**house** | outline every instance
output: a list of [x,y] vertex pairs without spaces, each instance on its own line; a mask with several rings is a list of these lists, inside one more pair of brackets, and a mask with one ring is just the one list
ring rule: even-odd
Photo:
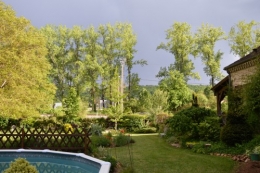
[[236,61],[229,65],[224,68],[224,70],[226,70],[228,74],[228,76],[227,76],[214,86],[211,89],[216,97],[217,101],[217,113],[220,117],[222,113],[221,108],[221,103],[222,101],[225,97],[227,93],[229,85],[230,86],[234,88],[238,88],[246,84],[247,78],[248,76],[253,75],[255,71],[257,66],[256,65],[259,60],[260,56],[260,46],[257,48],[253,49],[253,51]]

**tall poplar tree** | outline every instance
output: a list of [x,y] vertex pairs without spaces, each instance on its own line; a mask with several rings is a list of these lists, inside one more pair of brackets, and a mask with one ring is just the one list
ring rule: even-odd
[[239,21],[236,25],[232,27],[229,33],[229,44],[231,48],[231,52],[232,52],[236,55],[237,55],[241,58],[246,55],[252,51],[252,49],[257,48],[259,45],[260,47],[260,27],[259,29],[260,24],[254,21],[247,23],[244,21]]
[[47,25],[41,29],[47,40],[46,45],[48,52],[46,56],[50,63],[52,67],[50,76],[57,88],[56,97],[56,101],[62,101],[64,97],[65,98],[67,92],[68,94],[69,85],[71,85],[71,76],[69,71],[68,64],[72,62],[69,56],[69,49],[70,45],[69,38],[70,32],[69,34],[69,29],[64,26],[57,26]]
[[157,48],[158,51],[158,49],[162,49],[167,51],[173,54],[175,59],[174,64],[174,69],[178,71],[183,74],[186,80],[190,78],[194,78],[198,79],[200,75],[191,71],[194,70],[194,66],[193,62],[189,59],[189,55],[193,54],[194,48],[194,44],[195,42],[194,37],[190,30],[191,30],[191,26],[187,23],[175,22],[172,26],[171,28],[166,31],[166,39],[169,42],[165,43],[161,43]]
[[100,36],[98,32],[96,32],[94,27],[90,26],[86,31],[85,33],[84,40],[86,47],[85,46],[86,55],[84,63],[84,74],[83,79],[85,79],[90,87],[91,98],[92,110],[96,112],[96,103],[95,101],[97,96],[99,85],[97,82],[98,78],[98,77],[102,76],[103,72],[103,68],[99,62],[101,58],[101,47],[98,43],[98,40]]
[[215,52],[215,46],[216,42],[225,38],[223,30],[219,27],[217,28],[207,24],[203,24],[197,31],[197,33],[195,34],[197,49],[196,53],[197,51],[198,56],[200,56],[202,61],[205,65],[204,70],[207,76],[210,76],[210,83],[213,87],[215,83],[215,80],[219,80],[223,77],[220,71],[220,61],[222,58],[223,53],[219,51]]

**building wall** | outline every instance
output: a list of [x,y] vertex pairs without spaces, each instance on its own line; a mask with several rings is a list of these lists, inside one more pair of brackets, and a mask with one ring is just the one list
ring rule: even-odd
[[245,84],[248,76],[252,75],[256,69],[256,66],[252,66],[248,68],[247,68],[237,71],[231,73],[231,78],[233,88],[234,87]]

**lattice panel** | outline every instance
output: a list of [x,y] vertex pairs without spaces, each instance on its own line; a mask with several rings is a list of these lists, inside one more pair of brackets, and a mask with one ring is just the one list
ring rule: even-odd
[[90,143],[89,132],[85,129],[80,129],[74,128],[76,129],[66,131],[63,129],[55,129],[51,128],[47,129],[40,128],[36,129],[31,129],[17,128],[13,130],[0,130],[0,149],[16,149],[20,148],[31,149],[47,149],[65,151],[71,151],[82,152],[87,153],[88,147]]

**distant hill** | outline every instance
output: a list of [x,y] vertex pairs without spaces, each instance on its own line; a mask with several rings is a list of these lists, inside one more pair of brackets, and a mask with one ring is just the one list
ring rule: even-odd
[[[201,91],[205,91],[203,90],[209,85],[200,85],[202,84],[198,85],[194,85],[188,84],[188,87],[195,92]],[[142,85],[140,86],[142,90],[142,88],[144,88],[152,94],[153,94],[155,90],[160,86],[156,85]]]

